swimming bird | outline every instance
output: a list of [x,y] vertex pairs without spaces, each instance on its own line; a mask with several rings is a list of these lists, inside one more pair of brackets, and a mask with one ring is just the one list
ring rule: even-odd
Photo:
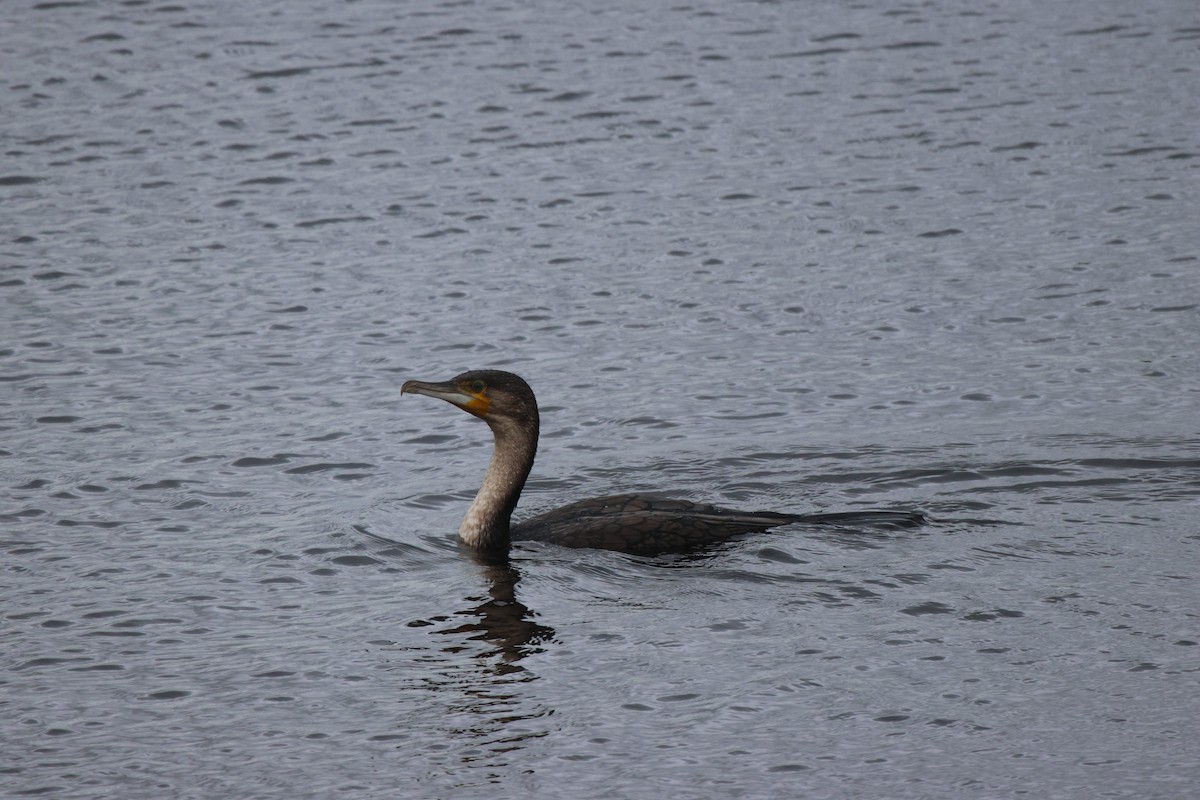
[[796,515],[766,511],[742,511],[680,499],[671,499],[645,494],[619,494],[578,501],[513,525],[511,518],[536,457],[540,425],[537,401],[531,388],[519,375],[499,370],[472,370],[444,382],[406,381],[400,391],[442,399],[485,421],[494,435],[494,449],[481,485],[457,532],[462,543],[484,553],[506,554],[513,540],[548,542],[567,547],[605,549],[640,555],[686,552],[736,536],[794,523],[851,525],[863,524],[910,527],[925,521],[918,511],[871,511]]

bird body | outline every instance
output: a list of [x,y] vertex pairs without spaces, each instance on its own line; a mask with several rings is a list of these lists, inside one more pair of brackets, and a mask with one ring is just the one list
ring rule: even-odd
[[797,516],[771,512],[742,512],[713,505],[643,494],[625,494],[594,498],[573,503],[519,523],[512,531],[512,539],[550,542],[570,547],[591,547],[644,555],[686,551],[740,534],[760,531],[797,521]]
[[762,511],[745,512],[691,501],[644,494],[623,494],[581,500],[513,525],[510,520],[536,456],[540,422],[536,399],[528,384],[516,374],[497,370],[467,371],[446,382],[407,381],[400,391],[443,399],[486,421],[494,435],[495,447],[481,486],[458,531],[461,542],[480,551],[506,554],[512,540],[542,541],[568,547],[606,549],[641,555],[683,552],[741,535],[792,523],[837,524],[867,523],[906,526],[920,524],[924,518],[917,512],[878,511],[799,515]]

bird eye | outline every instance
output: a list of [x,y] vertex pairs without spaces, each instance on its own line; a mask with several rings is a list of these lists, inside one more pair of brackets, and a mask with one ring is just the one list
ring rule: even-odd
[[474,380],[470,385],[471,391],[477,394],[481,393],[486,389],[485,383],[481,380]]

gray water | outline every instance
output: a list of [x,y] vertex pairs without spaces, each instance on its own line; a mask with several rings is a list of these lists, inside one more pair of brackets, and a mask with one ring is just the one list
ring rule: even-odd
[[[605,798],[1184,798],[1200,783],[1200,201],[1200,10],[1193,1],[691,3],[95,2],[5,2],[0,17],[0,796],[62,798],[464,798],[506,796]],[[734,506],[789,511],[922,508],[935,522],[912,532],[784,528],[684,558],[521,546],[508,567],[477,564],[452,538],[490,452],[486,427],[439,402],[397,394],[405,378],[440,379],[477,367],[505,367],[529,378],[543,405],[543,446],[520,515],[595,494],[650,489]]]

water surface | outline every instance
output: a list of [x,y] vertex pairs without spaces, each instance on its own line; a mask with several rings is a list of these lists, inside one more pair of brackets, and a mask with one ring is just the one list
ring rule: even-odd
[[[969,4],[363,3],[32,3],[6,9],[0,36],[0,568],[0,795],[65,798],[248,797],[577,797],[1184,797],[1199,778],[1197,549],[1200,544],[1200,315],[1197,217],[1200,15],[1190,1]],[[921,507],[935,522],[917,531],[783,529],[690,556],[654,559],[526,545],[504,566],[477,563],[451,538],[489,455],[486,428],[441,403],[398,395],[399,384],[487,366],[523,373],[542,399],[543,448],[520,510],[525,515],[592,494],[645,490],[775,511]]]

